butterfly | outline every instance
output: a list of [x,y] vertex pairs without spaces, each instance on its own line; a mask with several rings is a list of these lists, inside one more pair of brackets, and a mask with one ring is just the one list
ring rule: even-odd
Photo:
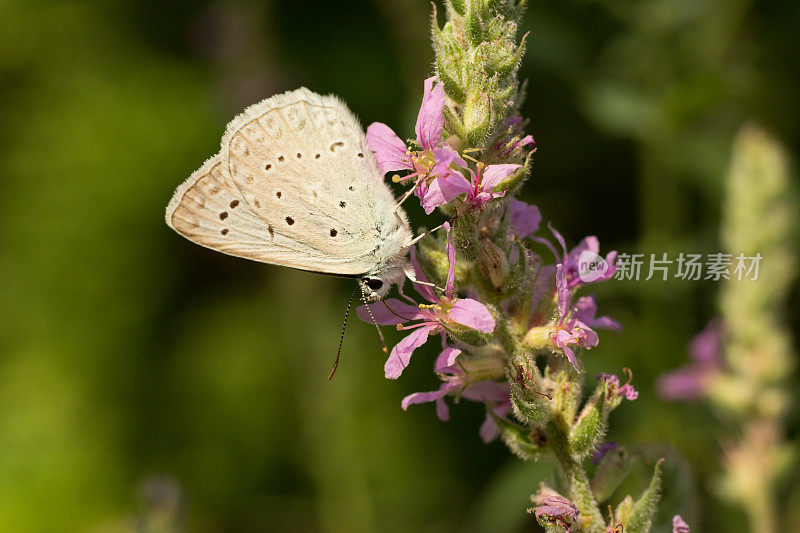
[[167,225],[192,242],[230,255],[307,271],[357,279],[365,300],[372,303],[385,297],[392,285],[402,283],[406,276],[415,279],[406,252],[415,241],[406,216],[383,179],[357,119],[341,100],[333,96],[323,96],[301,88],[268,98],[247,108],[229,123],[222,138],[220,152],[209,159],[177,188],[166,209],[165,217]]

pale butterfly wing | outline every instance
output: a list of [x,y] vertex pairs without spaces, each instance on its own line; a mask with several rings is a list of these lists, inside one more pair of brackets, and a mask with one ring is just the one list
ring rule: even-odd
[[166,217],[168,225],[194,242],[225,253],[259,261],[329,274],[353,276],[378,271],[403,255],[412,238],[402,211],[395,212],[395,200],[388,187],[383,183],[372,154],[367,148],[360,125],[344,104],[334,97],[321,97],[304,88],[267,99],[248,108],[228,125],[219,155],[212,158],[179,187],[167,209]]

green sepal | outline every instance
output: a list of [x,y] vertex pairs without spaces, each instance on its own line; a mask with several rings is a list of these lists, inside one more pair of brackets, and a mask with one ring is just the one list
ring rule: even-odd
[[544,450],[538,445],[532,442],[532,434],[530,429],[522,427],[508,420],[496,415],[490,410],[488,412],[500,429],[500,437],[512,453],[524,460],[537,460],[541,457]]
[[633,499],[630,495],[627,495],[617,506],[614,513],[614,519],[615,523],[623,524],[624,531],[627,531],[627,525],[630,519],[634,504]]
[[443,327],[447,334],[463,344],[470,346],[482,346],[488,343],[492,338],[492,334],[486,334],[471,328],[454,323],[444,323]]
[[553,383],[552,387],[553,391],[552,400],[550,403],[553,411],[560,414],[559,421],[565,433],[569,432],[569,426],[574,419],[581,396],[582,388],[582,384],[581,380],[575,378],[572,371],[566,371],[560,370],[554,375],[548,366],[545,370],[545,376]]
[[525,181],[528,176],[528,172],[530,168],[530,162],[532,158],[532,152],[526,159],[525,163],[499,183],[497,185],[494,190],[495,192],[506,191],[510,191],[514,192]]
[[447,4],[450,9],[457,14],[464,17],[466,10],[466,4],[465,0],[447,0]]
[[630,517],[625,528],[626,533],[646,533],[650,530],[657,508],[661,493],[661,466],[664,460],[662,457],[656,463],[653,475],[647,488],[639,499],[633,506],[631,510]]
[[458,252],[468,261],[473,261],[477,259],[478,243],[478,217],[466,210],[463,211],[459,210],[458,215],[452,226],[451,233],[451,239]]
[[464,33],[468,40],[473,46],[477,46],[486,39],[486,30],[484,21],[488,15],[485,4],[482,0],[467,0],[464,17]]
[[445,105],[443,109],[443,114],[445,119],[447,131],[462,139],[466,139],[466,131],[460,118],[451,110],[449,106]]

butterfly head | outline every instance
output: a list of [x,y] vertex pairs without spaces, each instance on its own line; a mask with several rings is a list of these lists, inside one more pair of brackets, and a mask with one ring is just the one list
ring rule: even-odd
[[371,272],[364,275],[358,279],[358,282],[363,294],[365,300],[369,303],[375,302],[384,298],[394,284],[402,283],[405,276],[404,268],[401,266],[392,266],[381,271]]

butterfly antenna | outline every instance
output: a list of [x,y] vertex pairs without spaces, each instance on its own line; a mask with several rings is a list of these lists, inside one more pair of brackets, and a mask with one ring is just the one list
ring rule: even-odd
[[372,322],[375,326],[378,333],[383,353],[388,353],[388,349],[383,335],[377,322],[372,312],[370,307],[362,292],[361,298],[364,305],[369,315]]
[[351,295],[349,299],[344,318],[341,331],[339,344],[335,361],[332,369],[329,375],[329,380],[333,380],[332,379],[338,367],[344,337],[349,314],[356,292],[361,289],[357,288]]

